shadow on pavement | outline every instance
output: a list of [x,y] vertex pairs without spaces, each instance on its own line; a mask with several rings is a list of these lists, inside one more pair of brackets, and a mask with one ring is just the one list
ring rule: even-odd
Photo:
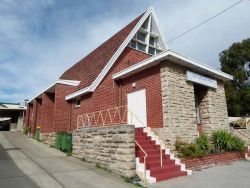
[[[10,144],[8,142],[5,138],[1,131],[0,136],[0,188],[4,187],[5,188],[19,187],[20,188],[24,187],[27,188],[31,187],[32,188],[37,188],[39,187],[18,165],[22,164],[23,160],[25,160],[25,156],[20,150],[20,148],[14,147]],[[23,164],[24,166],[27,164]]]

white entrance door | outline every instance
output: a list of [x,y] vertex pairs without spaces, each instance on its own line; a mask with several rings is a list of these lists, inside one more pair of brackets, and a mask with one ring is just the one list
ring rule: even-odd
[[145,89],[130,93],[127,95],[128,103],[128,124],[136,125],[135,126],[136,128],[141,127],[146,127],[147,125],[146,106],[146,96]]

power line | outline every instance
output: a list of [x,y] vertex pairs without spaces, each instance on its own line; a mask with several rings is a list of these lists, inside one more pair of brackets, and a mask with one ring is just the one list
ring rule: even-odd
[[244,1],[245,0],[241,0],[237,2],[226,8],[220,12],[213,16],[209,18],[197,25],[176,36],[172,38],[165,43],[161,44],[160,46],[165,44],[168,43],[169,43],[177,39],[190,32],[201,26],[206,23],[222,14],[236,6]]

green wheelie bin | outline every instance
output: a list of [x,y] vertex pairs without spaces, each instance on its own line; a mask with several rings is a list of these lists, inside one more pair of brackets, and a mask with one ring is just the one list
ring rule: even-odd
[[55,147],[56,149],[60,149],[61,151],[62,147],[62,136],[63,134],[59,132],[56,133],[56,138]]
[[72,134],[70,133],[64,133],[62,137],[62,151],[69,154],[70,153],[72,152]]
[[35,135],[35,139],[38,141],[40,141],[40,127],[37,127],[36,130]]

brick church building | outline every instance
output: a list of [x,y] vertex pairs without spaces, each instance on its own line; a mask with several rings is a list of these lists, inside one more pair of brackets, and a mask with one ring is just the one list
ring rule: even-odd
[[[169,49],[159,27],[158,21],[153,8],[150,8],[62,74],[58,80],[29,101],[26,118],[26,126],[31,128],[31,134],[35,134],[37,126],[41,127],[41,136],[44,140],[48,140],[57,132],[66,132],[73,133],[73,155],[83,157],[88,161],[95,162],[122,176],[131,176],[136,173],[150,183],[190,173],[171,152],[177,137],[185,141],[191,141],[198,137],[202,132],[209,133],[213,130],[228,127],[228,119],[224,88],[224,82],[232,79],[232,76],[173,51]],[[169,161],[173,167],[170,171],[166,165]],[[147,163],[143,165],[145,153],[148,157]],[[159,158],[155,150],[163,152]],[[149,145],[150,139],[154,141],[153,146]],[[87,134],[89,139],[85,139]]]

